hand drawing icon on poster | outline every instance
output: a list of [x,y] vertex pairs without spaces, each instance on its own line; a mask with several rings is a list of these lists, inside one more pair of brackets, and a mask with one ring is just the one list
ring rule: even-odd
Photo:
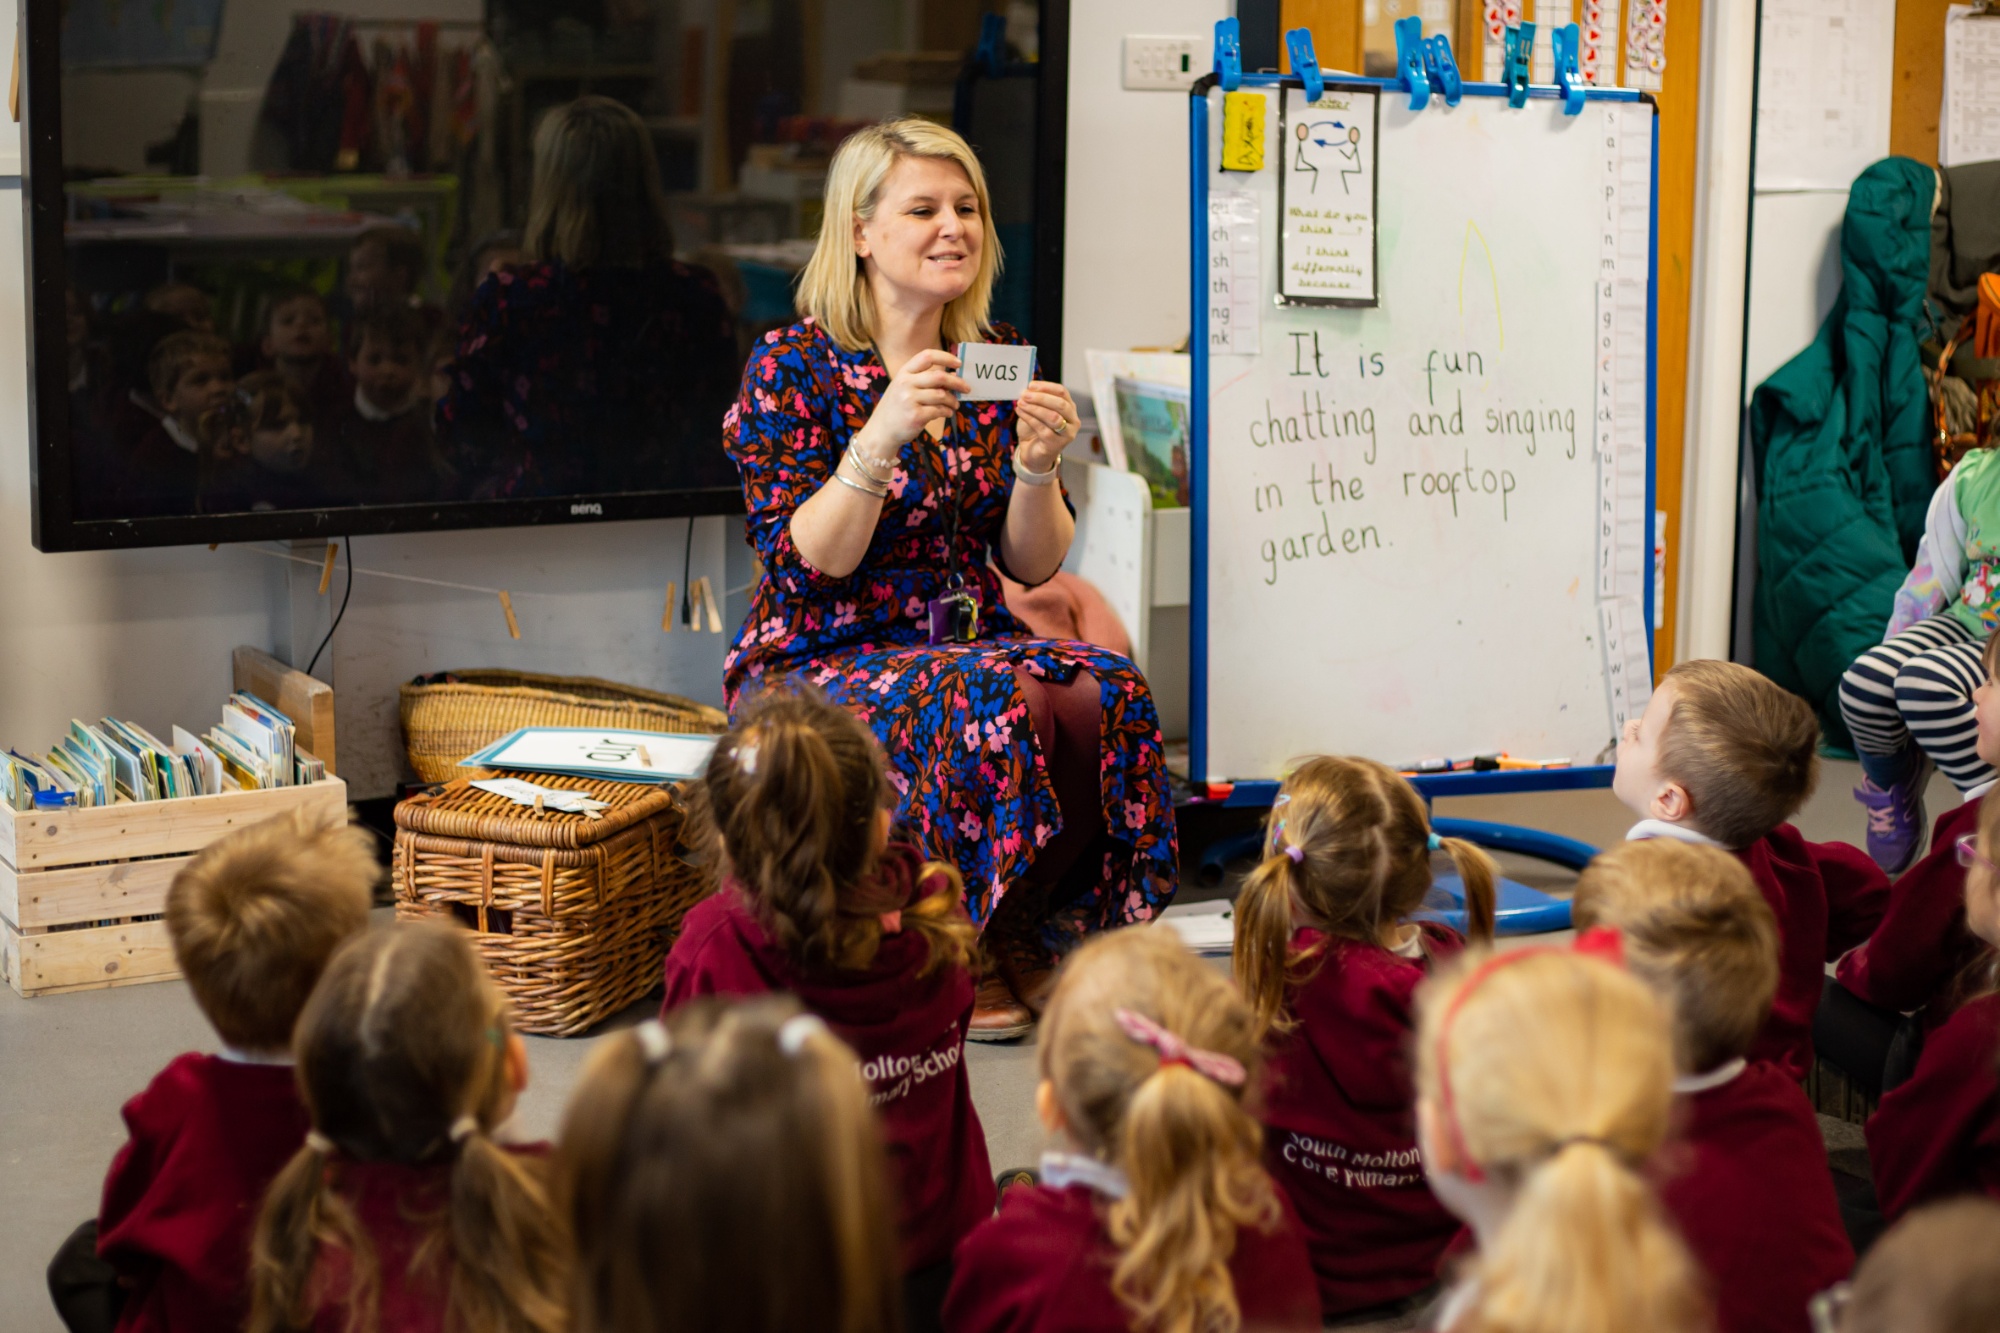
[[1376,90],[1328,86],[1319,100],[1309,100],[1302,89],[1284,89],[1280,130],[1280,269],[1278,297],[1282,303],[1348,306],[1376,306],[1376,241],[1378,98]]

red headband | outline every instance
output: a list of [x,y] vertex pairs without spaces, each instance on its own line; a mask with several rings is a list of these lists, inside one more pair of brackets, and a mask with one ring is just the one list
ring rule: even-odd
[[1623,967],[1622,938],[1614,927],[1596,926],[1578,933],[1567,951],[1547,946],[1531,947],[1492,955],[1472,973],[1451,1000],[1439,1025],[1434,1052],[1438,1074],[1440,1108],[1450,1140],[1463,1165],[1462,1176],[1476,1183],[1487,1179],[1484,1171],[1473,1158],[1466,1143],[1452,1094],[1446,1050],[1448,1034],[1461,1008],[1490,975],[1508,965],[1530,957],[1567,952],[1599,958],[1616,966]]

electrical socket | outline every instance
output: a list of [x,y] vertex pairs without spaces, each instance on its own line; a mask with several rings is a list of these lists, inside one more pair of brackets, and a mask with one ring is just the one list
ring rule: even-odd
[[1183,92],[1207,71],[1202,62],[1203,38],[1194,36],[1150,36],[1128,35],[1123,39],[1123,88],[1127,90]]

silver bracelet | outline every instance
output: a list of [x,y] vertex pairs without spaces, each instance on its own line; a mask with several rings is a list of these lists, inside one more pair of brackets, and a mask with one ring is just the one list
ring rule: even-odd
[[[843,452],[843,457],[852,461],[861,475],[874,485],[886,488],[889,484],[889,479],[876,475],[863,460],[859,452],[851,446]],[[894,466],[893,461],[890,466]]]
[[863,484],[852,480],[837,470],[833,475],[834,479],[856,490],[880,500],[885,500],[889,494],[886,488],[882,490],[874,490]]
[[1039,472],[1026,468],[1022,462],[1018,451],[1013,455],[1012,464],[1014,473],[1021,481],[1034,486],[1048,486],[1054,482],[1060,472],[1060,459],[1047,470]]

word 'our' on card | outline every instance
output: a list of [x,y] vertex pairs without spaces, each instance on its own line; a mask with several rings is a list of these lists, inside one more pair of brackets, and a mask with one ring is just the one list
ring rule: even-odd
[[958,344],[955,351],[961,362],[958,374],[970,385],[970,392],[960,395],[960,401],[1014,400],[1019,398],[1033,377],[1036,349],[1032,346],[968,342]]

